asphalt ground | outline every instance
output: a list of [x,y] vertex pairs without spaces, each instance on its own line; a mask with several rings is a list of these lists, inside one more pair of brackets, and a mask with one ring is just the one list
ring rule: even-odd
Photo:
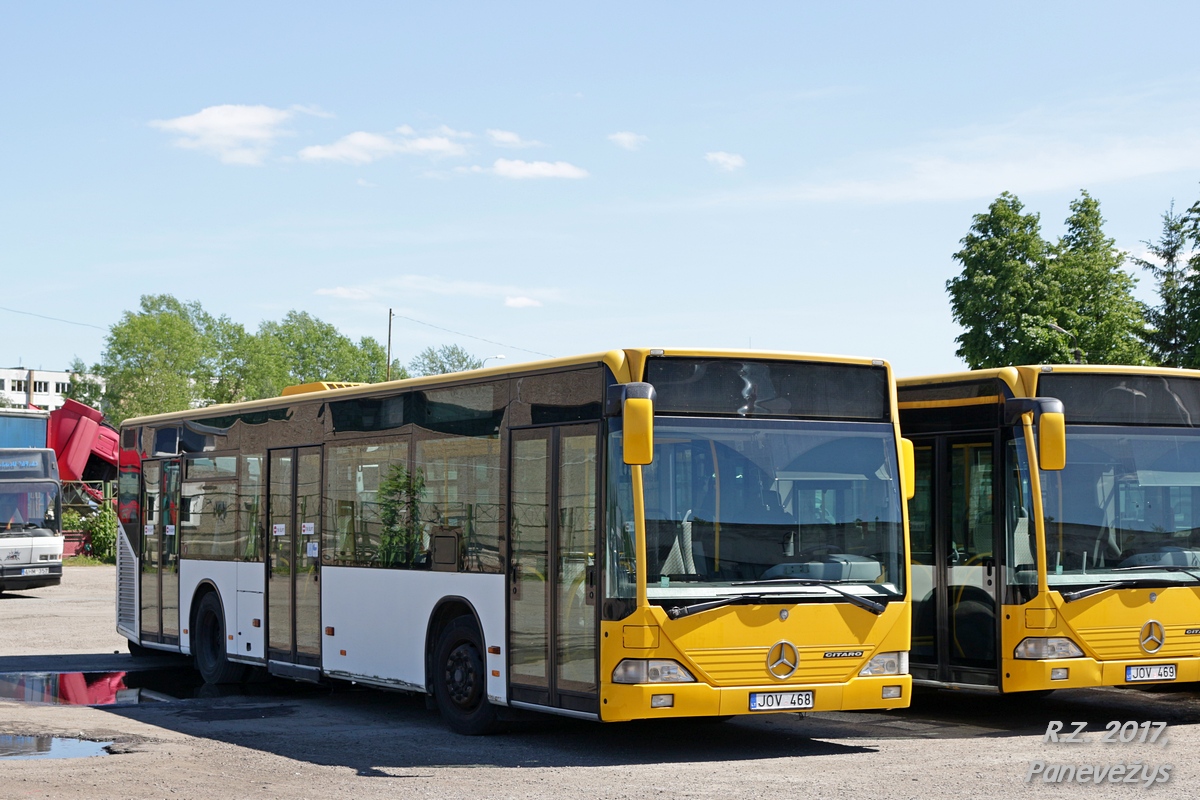
[[[1135,689],[1069,690],[1038,699],[951,692],[920,693],[907,711],[745,716],[722,724],[684,721],[603,725],[547,717],[514,724],[502,735],[474,738],[452,735],[420,697],[338,683],[328,687],[265,679],[218,692],[200,686],[185,659],[133,659],[114,629],[115,570],[110,567],[68,567],[62,586],[0,595],[0,679],[59,672],[124,672],[124,702],[103,706],[56,705],[0,699],[0,751],[45,749],[51,737],[84,740],[98,756],[61,758],[0,758],[0,798],[555,798],[751,798],[832,797],[891,798],[1124,797],[1194,797],[1200,789],[1200,687],[1189,685]],[[1135,722],[1134,742],[1102,741],[1107,729],[1130,731]],[[1053,721],[1064,722],[1059,742],[1046,741],[1047,726]],[[1082,724],[1075,741],[1061,740]]]

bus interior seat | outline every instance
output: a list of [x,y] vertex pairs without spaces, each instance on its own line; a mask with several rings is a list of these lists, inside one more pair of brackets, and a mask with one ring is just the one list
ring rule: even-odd
[[1013,550],[1011,562],[1015,567],[1026,566],[1034,566],[1037,562],[1034,554],[1036,547],[1036,541],[1029,525],[1029,518],[1022,513],[1016,520],[1013,529]]
[[679,523],[676,533],[669,545],[669,550],[662,564],[660,572],[664,575],[697,575],[694,556],[694,545],[692,537],[692,530],[691,511],[688,511],[683,521]]

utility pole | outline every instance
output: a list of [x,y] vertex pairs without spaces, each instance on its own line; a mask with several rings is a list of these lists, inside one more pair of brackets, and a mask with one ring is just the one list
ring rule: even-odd
[[387,337],[387,357],[386,380],[390,382],[391,368],[392,363],[391,352],[392,330],[392,320],[394,316],[393,310],[389,308],[388,332]]

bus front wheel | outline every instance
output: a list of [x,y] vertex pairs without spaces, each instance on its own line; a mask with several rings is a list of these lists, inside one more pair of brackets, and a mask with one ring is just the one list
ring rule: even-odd
[[226,649],[226,634],[223,612],[219,598],[215,592],[210,592],[203,597],[197,609],[192,644],[195,667],[207,684],[224,684],[239,682],[244,672],[244,665],[228,661]]
[[486,690],[486,667],[480,633],[471,617],[462,616],[455,619],[446,626],[439,637],[433,664],[433,684],[435,699],[440,712],[448,725],[454,732],[466,735],[485,735],[496,730],[498,720],[495,707],[488,701]]

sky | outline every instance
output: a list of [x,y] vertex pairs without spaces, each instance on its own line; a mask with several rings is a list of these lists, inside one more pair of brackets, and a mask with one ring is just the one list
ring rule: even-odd
[[[481,359],[503,355],[509,363],[628,347],[753,348],[885,358],[900,376],[960,369],[946,282],[962,270],[953,257],[972,222],[1002,191],[1014,192],[1054,240],[1081,190],[1100,200],[1106,233],[1134,257],[1161,234],[1163,212],[1200,202],[1200,3],[819,3],[307,2],[97,3],[2,0],[0,9],[0,325],[0,366],[58,369],[101,360],[106,332],[146,294],[168,293],[254,329],[298,309],[333,324],[346,335],[386,341],[392,309],[392,354],[405,363],[426,347],[457,343]],[[1137,271],[1139,298],[1154,302],[1153,280]]]

